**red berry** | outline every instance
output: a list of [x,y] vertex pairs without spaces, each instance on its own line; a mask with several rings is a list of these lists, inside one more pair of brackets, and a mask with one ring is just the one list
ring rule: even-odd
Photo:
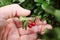
[[30,24],[33,26],[37,25],[33,22]]
[[31,28],[33,26],[29,24],[28,27]]

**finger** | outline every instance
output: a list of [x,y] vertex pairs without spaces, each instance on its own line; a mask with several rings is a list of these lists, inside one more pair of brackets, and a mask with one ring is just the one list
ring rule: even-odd
[[3,19],[0,19],[0,34],[2,31],[4,26],[5,27],[7,25],[7,21]]
[[10,22],[6,25],[8,26],[2,27],[4,28],[1,34],[3,34],[1,36],[1,40],[14,40],[12,39],[17,40],[19,39],[19,36],[18,31],[15,25],[12,20],[12,19],[7,20]]
[[10,27],[8,28],[12,28],[11,29],[8,35],[8,40],[19,40],[20,38],[19,39],[19,34],[18,30],[15,25],[14,23],[10,23],[8,26]]
[[42,25],[41,30],[41,34],[42,36],[45,32],[45,28],[46,29],[45,25]]
[[44,19],[43,24],[47,24],[47,21],[45,20]]
[[45,28],[44,25],[39,25],[38,27],[38,31],[42,36],[45,32]]
[[18,28],[22,27],[22,21],[18,21],[20,20],[16,17],[14,18],[13,19],[14,23],[17,27]]
[[27,30],[22,28],[18,28],[20,36],[21,35],[27,35],[31,33],[29,29],[27,29]]
[[47,24],[44,26],[48,29],[52,29],[52,26],[48,24]]
[[5,19],[13,17],[17,14],[17,16],[28,16],[29,15],[31,11],[29,10],[24,9],[17,4],[10,4],[12,5],[8,5],[0,8],[0,18],[4,18]]
[[33,26],[33,27],[29,29],[32,33],[37,33],[38,31],[38,26]]
[[36,18],[36,22],[35,20],[36,25],[40,25],[44,23],[38,18]]
[[46,29],[52,29],[52,26],[48,24],[44,25],[42,25],[41,34],[43,35],[44,34]]
[[37,39],[37,35],[34,33],[35,34],[23,35],[21,36],[21,40],[36,40]]
[[21,7],[17,9],[17,15],[20,16],[26,16],[30,15],[31,11],[26,9],[24,9]]
[[19,28],[22,27],[22,23],[23,22],[19,21],[20,20],[16,17],[12,18],[11,18],[6,21],[9,23],[14,23],[18,29]]
[[[7,28],[9,28],[10,29],[10,31],[6,30],[10,33],[7,34],[8,36],[7,36],[7,40],[20,40],[20,36],[19,36],[19,33],[18,30],[15,24],[14,24],[12,19],[8,19],[7,21],[10,22],[8,23]],[[5,34],[6,34],[6,33]]]

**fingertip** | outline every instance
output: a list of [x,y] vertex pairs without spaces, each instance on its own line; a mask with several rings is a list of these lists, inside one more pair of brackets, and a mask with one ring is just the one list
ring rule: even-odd
[[45,20],[42,22],[45,24],[47,24],[47,21]]
[[44,26],[48,29],[52,29],[52,26],[48,24]]
[[25,16],[26,16],[30,15],[31,11],[30,10],[26,10]]

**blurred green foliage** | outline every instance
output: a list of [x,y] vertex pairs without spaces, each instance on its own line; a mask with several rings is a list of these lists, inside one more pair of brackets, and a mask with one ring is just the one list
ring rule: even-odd
[[[40,35],[38,38],[42,38],[42,40],[60,40],[60,31],[59,33],[60,29],[60,13],[59,15],[60,11],[60,7],[59,3],[60,1],[58,0],[0,0],[0,7],[7,5],[9,5],[15,3],[16,3],[23,7],[23,8],[31,10],[31,15],[28,15],[33,17],[40,16],[42,20],[47,20],[47,22],[53,26],[53,29],[52,30],[48,30],[44,35],[37,34]],[[59,9],[59,10],[58,11],[58,9]]]

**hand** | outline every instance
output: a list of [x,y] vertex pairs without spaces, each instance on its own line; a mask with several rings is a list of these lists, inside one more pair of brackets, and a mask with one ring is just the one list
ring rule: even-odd
[[[26,9],[24,9],[20,6],[18,4],[11,4],[11,5],[7,5],[8,6],[0,7],[0,33],[1,33],[1,31],[3,31],[4,30],[6,32],[6,30],[3,29],[5,28],[5,25],[7,27],[7,31],[9,26],[14,27],[13,29],[15,29],[17,33],[18,32],[16,29],[17,29],[13,21],[11,22],[12,19],[15,19],[16,20],[16,18],[18,19],[19,16],[28,16],[30,14],[31,11]],[[15,18],[15,17],[17,17]],[[12,24],[12,25],[11,24]],[[15,28],[16,28],[16,29]],[[3,34],[3,33],[2,34]],[[5,34],[5,33],[4,33]],[[18,34],[17,34],[18,35]],[[16,39],[15,40],[16,40]]]
[[[24,9],[17,4],[11,4],[13,5],[3,6],[5,7],[0,7],[0,27],[5,26],[6,22],[7,19],[8,21],[8,19],[21,16],[28,16],[30,14],[30,10],[28,10]],[[5,20],[5,19],[6,19],[6,20]]]
[[[1,29],[3,30],[0,30],[1,31],[0,34],[1,32],[0,40],[37,40],[37,34],[36,33],[38,32],[42,34],[44,33],[44,29],[46,28],[50,29],[53,28],[49,25],[45,25],[45,28],[44,25],[36,26],[30,29],[30,28],[26,30],[25,29],[21,29],[23,28],[19,26],[22,26],[20,25],[21,23],[18,18],[20,16],[28,16],[29,15],[31,11],[24,9],[17,4],[13,4],[11,5],[10,5],[3,7],[0,8],[0,27],[3,27]],[[39,20],[37,23],[39,22],[39,23],[43,22]],[[16,23],[17,25],[18,26],[15,25]],[[20,27],[20,28],[16,28],[19,27]],[[42,27],[42,31],[41,29]],[[44,23],[45,23],[45,22],[44,21]],[[48,26],[49,26],[49,27],[48,28]]]

